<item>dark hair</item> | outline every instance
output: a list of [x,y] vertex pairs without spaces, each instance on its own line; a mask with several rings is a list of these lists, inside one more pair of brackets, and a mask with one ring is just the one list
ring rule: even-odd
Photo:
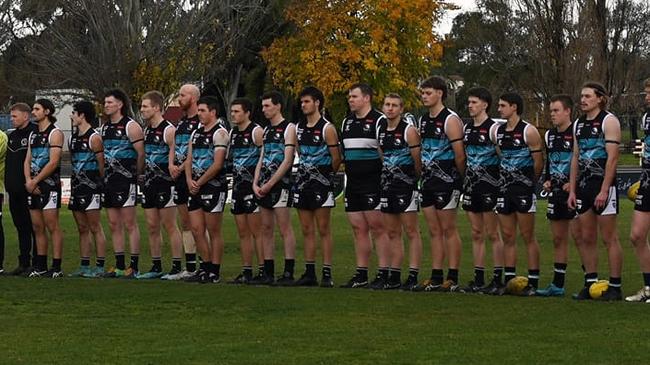
[[93,103],[84,100],[78,102],[73,105],[73,111],[80,115],[84,115],[85,120],[94,127],[96,127],[97,121],[95,107]]
[[565,110],[566,109],[573,109],[574,104],[573,100],[570,95],[564,94],[555,94],[557,95],[553,95],[550,99],[550,102],[561,102]]
[[439,76],[432,76],[423,81],[420,85],[420,89],[427,88],[431,88],[435,90],[439,90],[443,92],[442,98],[443,102],[445,100],[448,94],[448,88],[447,81],[443,77]]
[[236,105],[240,105],[242,108],[244,112],[251,112],[252,110],[252,102],[247,98],[236,98],[231,102],[231,106]]
[[278,105],[278,104],[282,107],[284,103],[284,98],[282,94],[280,92],[276,91],[271,91],[263,94],[261,100],[264,100],[271,99],[271,101],[274,105]]
[[389,98],[398,99],[400,102],[400,106],[404,107],[404,103],[402,98],[399,94],[395,93],[389,93],[385,95],[384,100],[387,98]]
[[644,88],[646,88],[650,87],[650,78],[649,78],[645,80],[644,83]]
[[492,101],[492,96],[490,92],[487,88],[481,87],[475,87],[468,90],[468,97],[475,97],[481,100],[486,103],[487,103],[487,110],[489,110],[491,106],[493,99]]
[[207,106],[209,111],[215,111],[216,116],[219,116],[219,102],[215,97],[211,96],[202,96],[197,103],[197,105],[204,104]]
[[56,110],[54,104],[48,99],[42,98],[35,100],[35,104],[37,104],[41,105],[44,109],[49,110],[49,114],[47,116],[50,122],[52,123],[56,123],[56,117],[52,114],[54,114]]
[[111,97],[113,97],[118,100],[122,102],[123,105],[121,109],[121,114],[124,116],[129,116],[130,106],[130,100],[126,93],[121,89],[117,88],[113,89],[111,89],[106,92],[104,98]]
[[512,92],[508,92],[510,93],[505,93],[501,95],[499,99],[504,101],[511,105],[515,104],[517,107],[517,113],[518,115],[522,115],[524,110],[524,103],[522,98],[519,94]]
[[309,87],[304,88],[299,95],[299,99],[301,99],[306,96],[310,96],[314,101],[319,101],[319,111],[322,111],[324,108],[325,99],[323,94],[318,88],[311,86],[307,86]]
[[158,106],[162,113],[164,105],[164,96],[160,91],[154,90],[152,91],[147,92],[142,96],[142,100],[148,99],[154,106]]
[[369,84],[365,83],[354,83],[347,91],[351,91],[355,89],[359,89],[364,96],[369,96],[370,98],[371,103],[374,95],[374,92],[372,88]]
[[31,108],[28,104],[20,102],[21,103],[16,103],[10,106],[10,111],[18,111],[26,113],[30,113],[31,112]]
[[588,88],[593,89],[597,96],[602,98],[601,103],[600,101],[599,105],[601,109],[605,109],[609,101],[609,96],[605,88],[601,83],[593,81],[588,81],[582,85],[582,88]]

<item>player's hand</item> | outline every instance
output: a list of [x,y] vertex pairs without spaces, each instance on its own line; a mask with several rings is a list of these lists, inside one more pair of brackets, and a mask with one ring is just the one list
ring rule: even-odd
[[256,196],[261,198],[262,197],[266,194],[262,194],[261,188],[255,184],[253,186],[253,191]]
[[192,179],[189,185],[188,185],[190,193],[193,195],[199,194],[198,193],[200,189],[200,186],[197,181],[193,180]]
[[263,196],[267,195],[271,190],[272,187],[271,187],[269,183],[265,183],[261,188],[260,186],[260,192],[262,195]]
[[569,192],[569,196],[567,200],[567,205],[569,209],[575,210],[576,208],[576,196],[574,192]]
[[137,176],[137,182],[141,187],[144,184],[145,178],[143,174],[141,174]]
[[600,209],[604,208],[608,198],[608,192],[603,192],[601,191],[596,197],[594,201],[594,206],[596,209]]
[[38,186],[35,180],[31,179],[28,179],[25,184],[26,191],[31,194],[38,194],[40,193],[35,191],[38,189]]
[[570,188],[570,183],[565,183],[562,187],[563,191],[568,192],[569,192]]
[[551,190],[551,181],[549,180],[545,180],[542,186],[545,191],[550,192]]
[[172,178],[172,179],[176,180],[180,174],[180,169],[178,166],[174,165],[169,165],[168,170],[169,168],[170,175]]

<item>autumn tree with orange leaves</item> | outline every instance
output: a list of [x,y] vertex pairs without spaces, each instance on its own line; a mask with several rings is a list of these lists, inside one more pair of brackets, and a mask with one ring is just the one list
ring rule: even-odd
[[388,92],[399,92],[409,103],[415,100],[415,86],[441,58],[442,48],[439,40],[433,29],[445,7],[442,2],[434,0],[368,0],[364,1],[350,0],[292,0],[285,9],[285,18],[291,26],[286,35],[275,39],[271,46],[262,52],[274,85],[296,94],[305,86],[312,85],[319,87],[327,97],[345,92],[353,83],[363,81],[373,86],[380,98]]

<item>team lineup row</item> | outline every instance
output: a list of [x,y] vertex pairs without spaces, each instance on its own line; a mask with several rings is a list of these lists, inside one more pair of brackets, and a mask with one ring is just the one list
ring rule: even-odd
[[[429,111],[416,122],[405,119],[401,96],[389,93],[383,100],[382,113],[372,108],[373,90],[366,84],[354,84],[348,91],[349,113],[339,129],[323,117],[324,94],[310,86],[299,95],[303,115],[293,124],[282,116],[283,95],[273,91],[262,96],[262,111],[269,124],[263,128],[250,120],[252,102],[238,98],[230,104],[231,128],[219,119],[217,99],[202,96],[193,84],[181,87],[178,101],[186,115],[176,126],[163,118],[163,95],[155,90],[143,95],[139,109],[146,129],[128,117],[129,99],[121,90],[109,90],[104,99],[104,113],[108,120],[96,132],[94,104],[84,101],[76,103],[71,118],[75,131],[68,142],[72,161],[70,206],[79,230],[81,266],[72,276],[178,280],[207,283],[219,282],[224,244],[220,228],[228,189],[226,170],[233,175],[231,211],[234,215],[240,241],[242,273],[230,282],[240,284],[303,286],[319,286],[316,270],[317,232],[321,242],[322,266],[320,286],[333,287],[330,212],[335,203],[332,180],[342,161],[346,165],[345,211],[353,232],[357,270],[343,287],[385,290],[478,292],[497,295],[562,296],[568,257],[568,236],[574,238],[584,269],[584,286],[574,299],[591,299],[590,289],[598,280],[597,233],[601,234],[608,252],[609,280],[599,300],[621,300],[622,252],[616,229],[618,206],[615,184],[620,138],[619,120],[606,110],[608,94],[602,85],[591,81],[583,86],[579,105],[582,115],[572,123],[574,103],[569,95],[552,96],[549,108],[553,126],[542,138],[536,128],[522,119],[524,103],[517,93],[505,93],[498,98],[498,112],[505,123],[494,122],[487,114],[493,101],[489,90],[479,87],[468,91],[468,110],[472,121],[464,125],[458,115],[444,106],[448,83],[442,77],[430,77],[419,85],[421,101]],[[9,136],[7,155],[7,189],[20,243],[20,264],[13,275],[60,277],[63,239],[57,216],[61,204],[60,161],[64,137],[54,124],[54,105],[47,99],[38,99],[33,107],[18,103],[10,108],[15,129]],[[626,301],[650,300],[650,252],[646,238],[650,227],[649,160],[644,158],[640,186],[636,199],[631,236],[643,273],[644,287]],[[554,243],[554,282],[539,289],[539,245],[535,237],[536,185],[544,170],[543,187],[548,193],[548,216]],[[456,223],[459,205],[465,210],[472,229],[474,276],[467,286],[459,285],[461,242]],[[136,221],[136,185],[141,184],[152,266],[146,273],[139,270],[140,233]],[[422,209],[431,238],[432,270],[428,280],[418,280],[423,246],[417,220]],[[296,207],[304,239],[305,273],[294,279],[296,241],[290,222],[290,207]],[[100,222],[100,209],[106,207],[115,258],[115,267],[105,271],[106,240]],[[516,280],[516,230],[527,246],[528,280]],[[282,237],[285,261],[282,275],[274,277],[274,230],[277,225]],[[164,275],[161,257],[161,229],[170,237],[173,269]],[[493,272],[488,283],[485,274],[485,241],[491,245]],[[378,264],[377,276],[370,281],[368,271],[374,241]],[[402,282],[401,268],[404,260],[403,233],[408,242],[408,273]],[[53,243],[52,268],[47,268],[48,232]],[[27,205],[30,225],[24,226],[18,206]],[[650,136],[650,118],[647,113],[642,121],[646,136]],[[11,167],[20,166],[25,175],[10,178]],[[126,235],[129,243],[130,263],[125,265]],[[89,264],[94,240],[96,265]],[[296,153],[299,158],[295,175],[291,171]],[[31,230],[37,246],[32,254]],[[646,95],[650,95],[650,79],[645,85]],[[259,265],[253,273],[254,255]]]

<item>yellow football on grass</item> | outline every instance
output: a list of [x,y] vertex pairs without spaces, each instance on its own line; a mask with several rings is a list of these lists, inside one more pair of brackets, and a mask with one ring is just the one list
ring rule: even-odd
[[640,181],[637,181],[628,188],[627,193],[628,199],[634,202],[636,198],[638,191],[640,187]]
[[523,276],[516,276],[516,277],[510,280],[507,284],[506,289],[509,294],[516,295],[521,295],[521,294],[523,290],[528,284],[528,278]]
[[591,298],[594,299],[601,297],[603,292],[606,291],[609,285],[609,281],[607,280],[600,280],[590,286],[589,291]]

